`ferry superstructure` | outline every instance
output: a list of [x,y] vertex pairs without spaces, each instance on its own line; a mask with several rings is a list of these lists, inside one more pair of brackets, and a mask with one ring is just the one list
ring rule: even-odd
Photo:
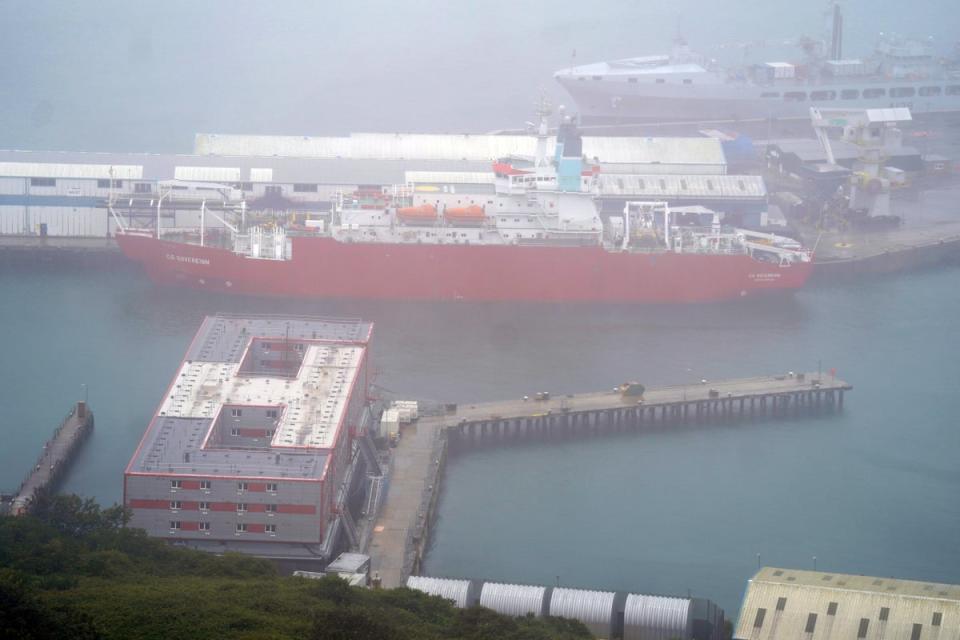
[[830,2],[832,25],[829,41],[801,40],[806,56],[801,63],[773,61],[738,69],[722,67],[693,52],[685,42],[679,40],[669,55],[642,56],[570,67],[555,73],[555,78],[573,98],[585,123],[603,123],[764,120],[782,118],[807,118],[810,107],[833,108],[873,108],[908,107],[913,114],[960,112],[960,72],[957,65],[936,58],[932,44],[893,36],[882,37],[873,54],[864,58],[843,57],[842,17],[837,2]]

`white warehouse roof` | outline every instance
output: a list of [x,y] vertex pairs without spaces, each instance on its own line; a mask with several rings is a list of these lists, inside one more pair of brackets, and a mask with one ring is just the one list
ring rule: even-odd
[[[204,134],[196,134],[194,152],[198,155],[321,158],[446,160],[451,161],[492,161],[509,155],[534,156],[536,152],[536,137],[531,135],[454,134],[407,134],[355,133],[347,137],[279,136]],[[583,153],[589,159],[611,164],[673,164],[726,165],[725,158],[720,141],[712,138],[590,137],[583,137]],[[553,154],[556,139],[551,137],[548,143],[548,153]]]
[[33,162],[0,162],[0,176],[6,177],[71,178],[102,179],[142,179],[143,173],[143,167],[138,165],[86,164],[76,164]]

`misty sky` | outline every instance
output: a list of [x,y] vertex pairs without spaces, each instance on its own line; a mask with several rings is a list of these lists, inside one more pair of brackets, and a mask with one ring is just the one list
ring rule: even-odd
[[[679,28],[692,45],[708,54],[736,56],[737,48],[716,49],[720,44],[821,34],[823,3],[751,0],[513,1],[456,2],[439,0],[326,2],[303,0],[282,2],[169,0],[160,2],[106,0],[94,2],[0,0],[0,144],[1,148],[191,152],[195,132],[302,134],[341,134],[353,131],[477,131],[522,126],[542,88],[559,101],[569,102],[551,78],[552,71],[569,65],[575,49],[577,63],[666,51]],[[846,1],[847,53],[860,54],[882,29],[933,37],[944,52],[960,39],[960,17],[955,0],[921,0],[913,3]]]

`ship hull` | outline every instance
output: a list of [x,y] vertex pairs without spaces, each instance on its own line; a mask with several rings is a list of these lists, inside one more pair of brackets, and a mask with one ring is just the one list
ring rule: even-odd
[[[583,122],[590,124],[609,123],[743,121],[777,119],[810,119],[809,107],[855,109],[897,107],[908,107],[914,115],[950,113],[960,112],[960,94],[926,97],[916,96],[905,99],[881,98],[875,99],[787,101],[781,98],[763,98],[762,93],[773,91],[779,96],[786,91],[802,92],[806,95],[818,90],[832,90],[838,97],[845,85],[815,85],[799,84],[774,88],[745,84],[666,85],[647,83],[630,84],[622,81],[584,82],[558,75],[558,81],[574,99]],[[919,88],[921,84],[914,81],[909,83],[863,84],[851,83],[851,87],[861,89],[865,87],[888,89],[905,85]],[[926,82],[931,85],[943,87],[944,82]]]
[[223,249],[167,241],[145,236],[120,234],[116,238],[125,256],[141,264],[155,283],[231,293],[306,298],[344,298],[436,300],[671,303],[717,301],[761,293],[797,289],[807,281],[812,269],[812,262],[783,266],[760,262],[743,255],[654,254],[610,252],[600,247],[505,246],[345,243],[326,237],[294,237],[291,260],[267,260],[244,257]]

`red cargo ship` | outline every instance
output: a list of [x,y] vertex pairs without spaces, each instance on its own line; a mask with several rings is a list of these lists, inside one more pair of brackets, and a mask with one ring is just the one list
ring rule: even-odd
[[426,300],[610,302],[676,303],[725,300],[762,292],[797,289],[805,283],[812,270],[812,256],[790,238],[722,226],[719,214],[697,207],[672,209],[662,202],[629,202],[621,214],[600,216],[592,188],[596,172],[583,169],[579,136],[569,122],[560,127],[555,158],[545,158],[546,122],[541,122],[541,146],[535,159],[508,158],[494,164],[495,194],[475,194],[397,189],[368,198],[359,193],[340,197],[325,228],[291,230],[281,227],[229,228],[214,240],[210,233],[140,232],[129,230],[116,236],[124,255],[143,264],[151,278],[158,283],[253,295]]

